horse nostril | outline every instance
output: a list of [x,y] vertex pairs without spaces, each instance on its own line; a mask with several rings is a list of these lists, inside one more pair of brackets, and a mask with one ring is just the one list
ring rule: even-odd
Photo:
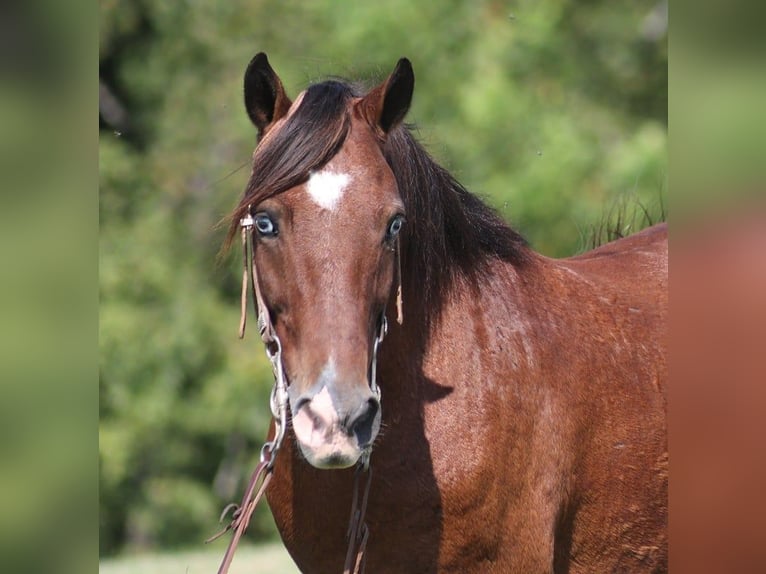
[[302,395],[295,403],[292,410],[294,414],[295,413],[299,412],[304,406],[305,405],[311,402],[311,397],[303,396]]
[[356,435],[360,447],[366,447],[371,441],[373,423],[380,407],[377,399],[371,398],[364,402],[360,407],[348,420],[345,426],[350,437]]

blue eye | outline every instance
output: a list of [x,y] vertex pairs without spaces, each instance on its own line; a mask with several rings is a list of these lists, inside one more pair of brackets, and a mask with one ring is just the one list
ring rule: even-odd
[[277,228],[275,222],[271,219],[270,215],[264,212],[256,214],[254,218],[255,227],[259,234],[260,235],[266,237],[272,237],[277,235]]
[[400,215],[396,215],[390,222],[387,231],[386,238],[390,241],[396,238],[399,233],[400,232],[404,222],[404,216]]

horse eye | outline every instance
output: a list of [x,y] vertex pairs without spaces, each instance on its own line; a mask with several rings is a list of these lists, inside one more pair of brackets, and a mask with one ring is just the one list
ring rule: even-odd
[[387,240],[393,240],[398,235],[401,230],[404,221],[404,217],[401,215],[396,215],[391,221],[388,228],[387,233]]
[[277,235],[277,230],[276,225],[267,213],[262,212],[255,215],[255,226],[259,234],[260,235],[269,237]]

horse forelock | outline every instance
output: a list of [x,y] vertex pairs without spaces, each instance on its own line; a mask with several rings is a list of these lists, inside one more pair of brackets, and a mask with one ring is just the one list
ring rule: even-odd
[[334,79],[311,86],[300,95],[284,119],[263,137],[253,155],[252,172],[244,193],[238,205],[229,217],[228,244],[237,232],[240,219],[259,203],[306,181],[312,171],[319,169],[329,162],[340,150],[349,132],[351,119],[348,103],[356,94],[355,88],[348,84]]

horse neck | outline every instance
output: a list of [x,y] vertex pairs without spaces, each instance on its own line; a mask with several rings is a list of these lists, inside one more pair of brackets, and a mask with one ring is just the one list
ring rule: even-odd
[[[404,320],[401,326],[390,320],[390,333],[382,345],[379,366],[388,403],[412,412],[413,405],[438,399],[440,394],[439,382],[427,380],[424,370],[436,355],[442,355],[459,340],[460,348],[455,350],[456,364],[470,362],[469,357],[460,355],[487,346],[484,333],[497,331],[497,327],[522,323],[531,331],[535,327],[533,303],[545,289],[542,267],[545,261],[530,251],[528,264],[521,268],[514,264],[497,259],[492,260],[469,276],[457,273],[449,288],[427,302],[418,296],[424,290],[416,281],[411,281],[404,290]],[[529,348],[520,345],[514,350],[520,354],[530,352]],[[388,317],[395,317],[395,307],[391,305]],[[417,277],[417,270],[402,270]]]

